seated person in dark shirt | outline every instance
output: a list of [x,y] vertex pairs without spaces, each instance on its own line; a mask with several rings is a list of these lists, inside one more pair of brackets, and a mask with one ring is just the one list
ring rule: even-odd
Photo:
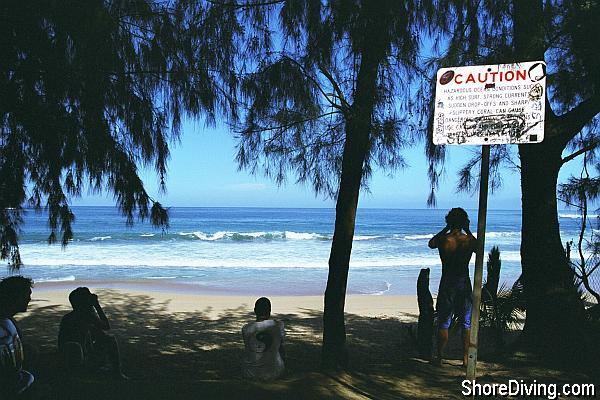
[[71,369],[83,366],[100,366],[108,358],[113,374],[119,379],[128,379],[122,372],[119,351],[116,338],[103,332],[110,329],[110,324],[103,310],[98,301],[97,295],[91,293],[87,287],[79,287],[70,293],[69,300],[74,310],[63,317],[60,324],[58,340],[59,350],[67,367]]

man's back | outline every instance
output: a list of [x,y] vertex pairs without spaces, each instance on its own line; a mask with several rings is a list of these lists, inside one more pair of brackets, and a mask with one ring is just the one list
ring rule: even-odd
[[59,348],[68,342],[75,342],[81,345],[84,356],[86,356],[91,349],[95,338],[101,330],[97,316],[96,317],[92,311],[88,312],[76,311],[74,310],[63,316],[60,325],[58,339]]
[[253,322],[246,324],[242,329],[242,333],[245,345],[245,353],[242,366],[244,377],[262,379],[274,379],[280,376],[284,370],[284,363],[280,353],[280,347],[282,346],[285,336],[284,326],[283,322],[268,319],[263,321]]
[[462,233],[460,229],[454,229],[448,234],[437,236],[429,242],[429,247],[438,249],[442,265],[442,275],[449,277],[468,277],[469,273],[468,266],[472,255],[476,247],[476,239],[471,235]]
[[63,316],[60,323],[58,339],[59,347],[63,345],[67,342],[71,342],[84,343],[87,329],[87,324],[83,323],[80,318],[75,311],[72,311]]

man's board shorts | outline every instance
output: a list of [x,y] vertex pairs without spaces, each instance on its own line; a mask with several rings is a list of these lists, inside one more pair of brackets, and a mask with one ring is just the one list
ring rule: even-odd
[[442,277],[440,284],[436,304],[438,323],[438,327],[442,329],[448,329],[451,324],[453,316],[457,317],[459,323],[466,329],[470,329],[471,325],[472,301],[472,291],[471,282],[469,277]]

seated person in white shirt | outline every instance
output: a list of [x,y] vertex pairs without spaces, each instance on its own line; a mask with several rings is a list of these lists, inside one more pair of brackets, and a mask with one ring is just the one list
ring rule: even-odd
[[283,322],[270,319],[271,309],[271,304],[268,298],[262,297],[256,301],[254,309],[256,316],[256,322],[251,322],[245,325],[242,329],[242,333],[245,345],[245,352],[242,367],[243,377],[264,380],[272,380],[281,376],[285,370],[284,361],[285,354],[283,344],[285,336],[284,326]]
[[27,311],[31,296],[33,283],[31,279],[20,276],[11,276],[0,280],[0,399],[7,399],[20,398],[30,393],[30,387],[34,380],[34,376],[23,368],[24,354],[19,331],[13,318],[15,314]]

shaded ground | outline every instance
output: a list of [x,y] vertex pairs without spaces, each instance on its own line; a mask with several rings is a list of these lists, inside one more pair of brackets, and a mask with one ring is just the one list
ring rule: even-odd
[[[18,319],[25,341],[37,347],[40,353],[36,373],[38,382],[51,386],[54,399],[261,399],[267,398],[278,399],[344,398],[355,399],[401,399],[461,398],[464,370],[460,365],[460,333],[453,331],[448,357],[455,358],[442,368],[432,366],[424,360],[416,358],[415,325],[394,318],[372,318],[347,314],[348,341],[352,370],[334,375],[318,372],[322,323],[322,312],[303,308],[302,314],[277,314],[276,318],[285,320],[286,328],[287,377],[273,384],[253,383],[240,379],[240,362],[243,345],[240,332],[243,324],[253,318],[249,304],[226,310],[216,318],[210,318],[210,306],[202,312],[167,313],[168,303],[158,303],[149,296],[131,295],[116,291],[99,291],[113,328],[111,332],[119,338],[123,359],[124,370],[132,379],[126,382],[113,381],[107,376],[84,373],[74,378],[66,377],[60,367],[56,351],[56,341],[60,319],[69,310],[60,306],[45,304],[40,300],[31,303],[29,313]],[[479,382],[507,383],[509,379],[555,383],[589,383],[591,378],[580,372],[563,372],[562,366],[542,367],[537,359],[520,354],[502,357],[482,351],[478,365]],[[486,349],[486,334],[482,332],[482,348]]]

